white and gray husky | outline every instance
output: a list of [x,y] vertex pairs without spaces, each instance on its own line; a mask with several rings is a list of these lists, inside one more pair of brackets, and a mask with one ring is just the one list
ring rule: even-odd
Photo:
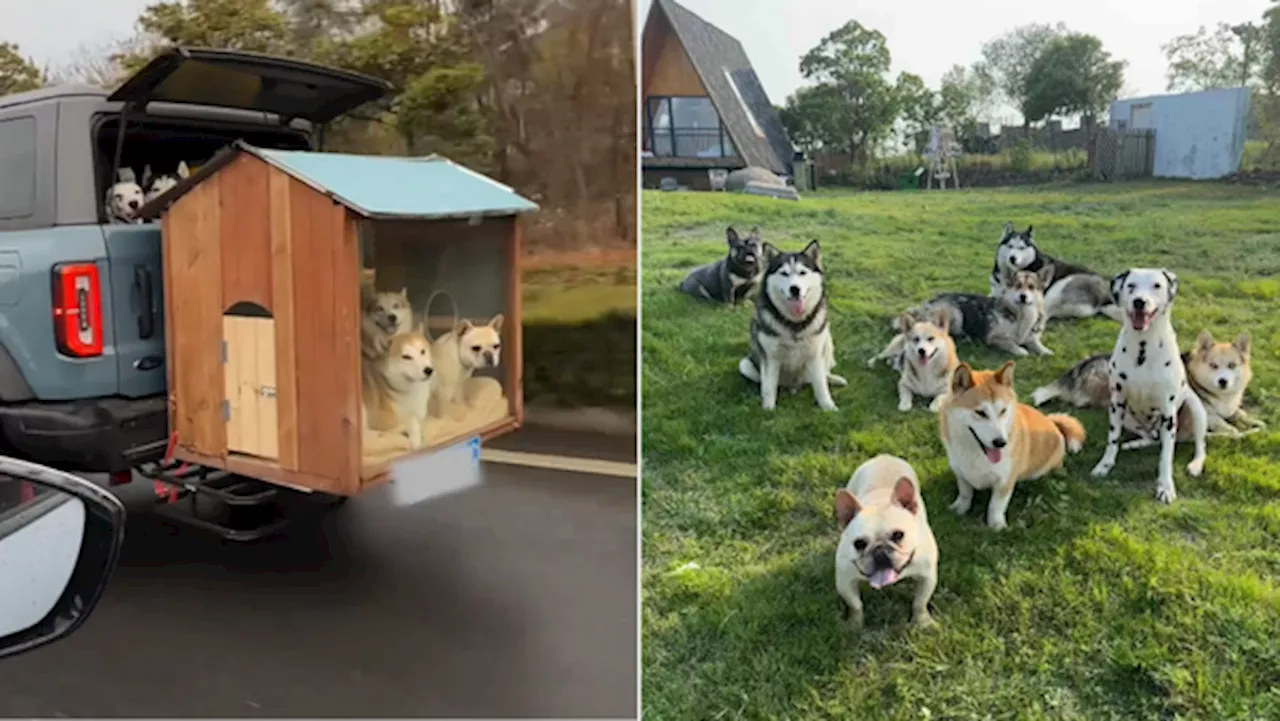
[[834,348],[828,321],[827,306],[819,243],[814,239],[800,252],[783,252],[768,243],[763,243],[762,254],[765,270],[750,329],[750,352],[738,364],[739,371],[747,379],[760,385],[761,403],[764,410],[774,410],[779,386],[796,393],[805,385],[812,385],[817,403],[822,410],[835,411],[837,407],[831,395],[830,385],[847,386],[847,380],[831,372],[835,365]]
[[[1038,272],[1018,271],[1010,285],[997,296],[983,296],[978,294],[953,292],[940,294],[924,304],[908,312],[913,318],[930,317],[939,309],[945,309],[950,317],[949,331],[953,337],[968,337],[1001,349],[1018,356],[1027,356],[1031,352],[1041,355],[1052,355],[1052,351],[1043,345],[1041,338],[1046,322],[1044,287],[1053,273],[1053,266],[1044,266]],[[901,331],[899,317],[890,322],[894,330]]]
[[1116,303],[1111,291],[1109,280],[1086,268],[1056,259],[1042,252],[1035,243],[1032,226],[1023,231],[1016,231],[1012,223],[1007,223],[997,250],[990,277],[991,296],[1002,295],[1018,271],[1036,272],[1051,265],[1054,271],[1045,284],[1045,310],[1048,318],[1084,318],[1101,314],[1118,321],[1123,320],[1123,312]]
[[714,262],[697,267],[688,273],[679,286],[681,291],[700,299],[736,305],[744,299],[753,295],[758,289],[764,270],[761,260],[761,241],[759,228],[753,228],[744,239],[731,227],[727,227],[726,232],[728,251],[727,256]]

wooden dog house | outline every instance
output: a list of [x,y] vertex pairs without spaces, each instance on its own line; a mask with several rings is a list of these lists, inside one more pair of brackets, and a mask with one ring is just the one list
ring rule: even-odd
[[[486,287],[508,322],[502,324],[503,362],[497,369],[504,404],[486,426],[435,439],[432,450],[479,435],[485,440],[517,428],[522,420],[520,273],[521,234],[518,216],[538,207],[495,181],[442,158],[404,158],[267,150],[236,142],[221,152],[143,213],[162,217],[170,424],[176,459],[286,485],[350,496],[386,477],[387,463],[369,464],[362,451],[361,335],[362,279],[373,275],[383,290],[402,287],[415,272],[413,262],[442,257],[435,249],[450,245],[463,260],[435,274],[454,278],[458,289]],[[363,266],[375,254],[380,264],[375,273]],[[427,327],[442,331],[438,317],[429,316]],[[418,309],[424,308],[425,287],[416,299]]]

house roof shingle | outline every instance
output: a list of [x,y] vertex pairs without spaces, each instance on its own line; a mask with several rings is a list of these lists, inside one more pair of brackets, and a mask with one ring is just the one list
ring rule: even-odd
[[672,0],[654,0],[651,11],[664,13],[718,111],[739,153],[749,165],[764,167],[776,173],[790,174],[794,148],[745,51],[739,41]]

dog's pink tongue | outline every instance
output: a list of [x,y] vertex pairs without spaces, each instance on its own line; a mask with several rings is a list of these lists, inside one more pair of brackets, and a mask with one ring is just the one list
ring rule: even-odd
[[794,316],[801,316],[804,312],[804,304],[803,300],[788,300],[786,304],[789,313]]
[[1151,314],[1142,312],[1131,312],[1130,315],[1131,322],[1135,330],[1141,331],[1145,331],[1150,324],[1152,316]]
[[985,451],[986,456],[990,462],[994,464],[1000,462],[1002,455],[1001,449],[995,448],[986,448]]
[[874,572],[869,580],[869,582],[873,589],[879,589],[891,585],[897,581],[899,577],[897,571],[891,568],[880,570]]

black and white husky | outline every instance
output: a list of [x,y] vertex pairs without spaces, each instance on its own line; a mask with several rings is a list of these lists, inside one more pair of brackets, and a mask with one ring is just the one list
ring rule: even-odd
[[733,227],[728,227],[726,231],[728,246],[727,256],[716,261],[693,269],[680,284],[681,291],[700,299],[724,303],[737,304],[757,291],[763,274],[763,267],[761,263],[761,242],[759,228],[753,228],[745,238],[740,237]]
[[[1041,355],[1052,355],[1052,351],[1043,345],[1041,338],[1046,322],[1044,286],[1053,272],[1053,266],[1044,266],[1038,272],[1016,271],[1012,284],[998,296],[983,296],[979,294],[954,292],[940,294],[924,304],[907,312],[914,318],[928,317],[944,309],[950,320],[949,331],[953,337],[968,337],[1001,349],[1018,356],[1027,356],[1031,352]],[[894,330],[901,331],[900,320],[896,318],[890,323]],[[894,367],[900,367],[900,358]]]
[[1048,318],[1087,318],[1099,313],[1118,321],[1122,320],[1124,315],[1112,296],[1109,280],[1082,266],[1067,263],[1043,253],[1034,242],[1032,225],[1022,232],[1016,231],[1012,223],[1007,223],[997,250],[990,277],[991,296],[1001,295],[1011,282],[1016,272],[1022,270],[1037,272],[1048,265],[1054,268],[1045,290],[1045,307]]
[[818,406],[827,411],[837,411],[829,386],[847,386],[847,380],[831,372],[835,364],[833,340],[830,332],[819,243],[814,239],[800,252],[782,252],[767,242],[762,245],[762,258],[766,268],[750,329],[750,352],[738,364],[739,371],[747,379],[760,385],[761,403],[764,410],[775,409],[779,386],[796,393],[805,385],[812,386]]

